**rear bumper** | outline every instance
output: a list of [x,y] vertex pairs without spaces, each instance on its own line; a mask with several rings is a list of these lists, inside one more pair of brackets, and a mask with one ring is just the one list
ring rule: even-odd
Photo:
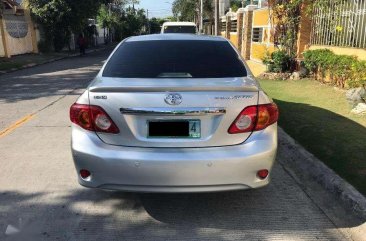
[[263,130],[252,134],[250,138],[244,144],[232,146],[203,148],[144,148],[113,146],[103,143],[95,133],[83,130],[77,126],[72,127],[72,153],[78,174],[81,169],[88,169],[91,173],[90,179],[84,180],[78,175],[79,184],[87,187],[117,190],[144,192],[200,192],[223,191],[254,188],[262,187],[269,183],[269,177],[263,180],[259,179],[256,174],[258,170],[265,169],[271,170],[275,159],[277,147],[277,125],[275,124]]

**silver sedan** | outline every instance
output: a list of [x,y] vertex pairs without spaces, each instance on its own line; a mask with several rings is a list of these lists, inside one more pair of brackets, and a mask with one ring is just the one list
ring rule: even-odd
[[80,184],[86,187],[141,192],[206,192],[258,188],[268,184],[277,149],[277,131],[278,109],[269,97],[264,93],[235,48],[225,38],[182,34],[150,35],[128,38],[118,45],[87,89],[71,107],[70,116],[72,123],[72,153]]

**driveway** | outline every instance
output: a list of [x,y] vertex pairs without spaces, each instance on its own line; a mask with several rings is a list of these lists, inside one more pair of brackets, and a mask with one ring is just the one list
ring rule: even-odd
[[[341,230],[287,171],[278,162],[275,166],[271,184],[263,189],[245,191],[216,193],[194,194],[138,194],[87,189],[78,185],[70,151],[70,123],[68,117],[69,108],[99,69],[111,50],[110,49],[80,57],[76,57],[0,76],[0,131],[12,125],[11,131],[0,138],[0,240],[344,240],[348,239]],[[330,203],[335,201],[325,195],[322,201]],[[11,125],[19,120],[24,120],[23,124]]]

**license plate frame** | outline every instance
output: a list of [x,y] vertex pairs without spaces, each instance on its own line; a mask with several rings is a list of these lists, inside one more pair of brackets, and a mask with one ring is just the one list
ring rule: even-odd
[[[147,138],[162,139],[162,138],[179,139],[200,139],[201,137],[201,120],[197,119],[178,119],[180,120],[174,119],[168,119],[166,120],[147,120]],[[187,123],[188,131],[187,135],[157,135],[156,133],[152,133],[151,125],[150,124],[152,123],[157,123],[163,127],[164,123],[167,125],[170,123],[178,123],[182,126],[187,124],[184,123]]]

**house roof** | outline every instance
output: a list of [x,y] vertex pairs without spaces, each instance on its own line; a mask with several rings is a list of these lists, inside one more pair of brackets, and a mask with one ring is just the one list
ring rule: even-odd
[[24,10],[22,6],[17,1],[11,0],[1,0],[5,7],[5,10],[9,10],[8,15],[10,11],[13,10],[12,13],[12,14],[19,15],[24,15]]
[[19,7],[20,6],[19,3],[15,2],[17,1],[9,0],[0,0],[5,4],[5,8],[7,9],[11,9],[15,7]]

